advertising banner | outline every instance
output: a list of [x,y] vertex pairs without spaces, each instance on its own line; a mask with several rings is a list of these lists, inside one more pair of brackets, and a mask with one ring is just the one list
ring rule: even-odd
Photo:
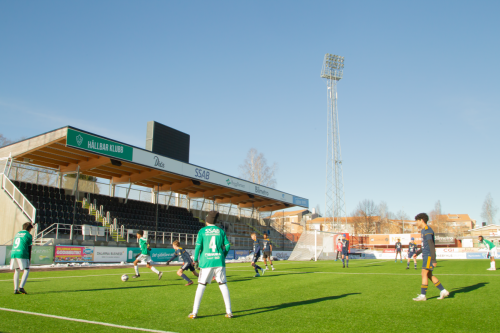
[[411,234],[393,234],[389,235],[389,245],[395,245],[399,238],[403,245],[408,245],[411,240]]
[[128,161],[132,161],[133,149],[132,147],[113,141],[68,128],[67,135],[67,141],[66,145],[105,155],[112,157],[116,157]]
[[173,257],[175,251],[174,249],[158,248],[152,248],[151,251],[151,257],[152,261],[157,262],[164,262],[168,261],[171,257]]
[[51,265],[54,261],[54,246],[33,246],[32,249],[31,264]]
[[455,239],[454,234],[448,233],[436,233],[435,235],[435,239],[436,245],[455,245]]
[[5,256],[5,262],[6,264],[10,264],[11,256],[11,251],[12,247],[13,246],[9,245],[5,247],[6,251]]
[[422,241],[421,243],[421,234],[419,233],[414,233],[416,234],[411,234],[411,237],[415,238],[414,239],[415,244],[420,245],[421,245]]
[[466,253],[466,259],[487,259],[487,253],[483,252],[477,252],[473,253]]
[[292,252],[293,251],[272,251],[272,255],[276,257],[280,260],[288,260]]
[[54,261],[57,262],[92,262],[93,258],[94,248],[87,246],[55,246],[55,250]]
[[141,253],[141,251],[139,247],[134,247],[136,248],[127,248],[127,259],[126,261],[130,263],[135,261],[137,255]]
[[[6,246],[0,246],[0,266],[5,265],[6,261]],[[10,260],[9,261],[10,263]]]
[[249,254],[249,250],[235,250],[235,259],[237,259],[241,257],[247,257]]
[[231,260],[235,259],[235,252],[234,250],[230,250],[228,253],[227,257],[226,255],[226,260]]
[[368,240],[368,244],[373,245],[389,245],[389,235],[384,235],[380,234],[382,235],[369,235]]
[[127,262],[127,248],[123,247],[94,247],[94,257],[93,262]]

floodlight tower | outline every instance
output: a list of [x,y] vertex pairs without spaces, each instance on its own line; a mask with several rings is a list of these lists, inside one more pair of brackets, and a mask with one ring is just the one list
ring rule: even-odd
[[330,223],[333,230],[340,231],[341,224],[347,222],[346,215],[345,199],[340,141],[337,102],[337,83],[343,77],[344,57],[330,54],[325,55],[321,73],[321,77],[327,79],[327,149],[326,172],[325,218],[325,223]]

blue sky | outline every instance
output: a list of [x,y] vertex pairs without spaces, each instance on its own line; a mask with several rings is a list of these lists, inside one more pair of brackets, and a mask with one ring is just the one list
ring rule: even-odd
[[499,21],[500,3],[496,1],[343,2],[337,1],[292,2],[288,1],[223,1],[211,2],[147,1],[71,1],[2,1],[0,5],[0,133],[11,139],[36,135],[67,124],[144,148],[147,121],[154,120],[191,134],[191,163],[236,176],[248,150],[253,147],[264,153],[270,163],[279,163],[278,189],[308,198],[312,208],[319,204],[324,211],[326,130],[326,86],[319,74],[325,52],[345,56],[344,78],[338,85],[338,103],[347,210],[351,213],[360,200],[386,201],[391,211],[403,209],[411,217],[422,211],[430,211],[439,199],[445,213],[467,213],[479,222],[483,202],[488,192],[500,205],[500,184],[496,171],[500,161],[495,146],[498,142],[500,71]]

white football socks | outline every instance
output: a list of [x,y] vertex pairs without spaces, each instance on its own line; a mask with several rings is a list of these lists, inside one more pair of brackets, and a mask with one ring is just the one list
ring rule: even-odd
[[137,265],[135,265],[134,268],[136,275],[139,275],[139,270]]
[[25,288],[24,287],[27,281],[29,274],[29,269],[25,269],[22,277],[21,284],[21,288]]
[[15,269],[14,276],[14,284],[15,290],[18,290],[19,288],[19,269]]
[[232,313],[231,308],[231,303],[229,291],[227,285],[228,284],[220,284],[219,287],[221,291],[224,301],[226,309],[226,313],[228,314]]
[[197,314],[200,306],[201,300],[203,296],[206,286],[207,285],[199,284],[198,285],[196,293],[193,309],[193,313],[196,314]]
[[159,271],[153,266],[151,266],[151,269],[154,273],[159,274]]

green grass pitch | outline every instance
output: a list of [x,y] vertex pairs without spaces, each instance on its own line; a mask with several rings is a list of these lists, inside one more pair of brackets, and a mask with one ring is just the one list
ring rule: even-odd
[[[224,318],[225,309],[220,291],[216,283],[207,286],[197,319],[189,320],[197,285],[185,287],[185,282],[174,273],[179,267],[169,266],[157,266],[164,274],[161,281],[145,267],[141,266],[141,278],[122,282],[120,276],[126,272],[130,277],[135,273],[130,265],[127,269],[114,269],[41,272],[33,269],[25,288],[30,295],[13,295],[12,273],[0,273],[0,307],[134,327],[176,332],[354,332],[403,332],[407,331],[460,332],[497,331],[499,326],[497,296],[500,290],[500,271],[487,271],[489,260],[440,260],[434,273],[450,293],[450,297],[438,301],[439,290],[430,284],[425,302],[411,301],[420,291],[420,270],[406,269],[406,263],[380,260],[351,260],[349,269],[343,269],[340,262],[327,261],[311,262],[275,262],[276,271],[267,271],[264,277],[254,278],[250,264],[231,264],[226,268],[234,318]],[[0,332],[124,332],[129,330],[10,312],[0,311]]]

